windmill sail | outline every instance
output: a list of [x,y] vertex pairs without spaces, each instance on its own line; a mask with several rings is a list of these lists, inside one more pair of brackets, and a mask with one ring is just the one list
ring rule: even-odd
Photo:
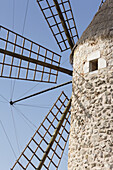
[[[37,2],[48,24],[50,29],[51,29],[53,35],[61,51],[64,51],[70,48],[70,46],[72,46],[71,48],[73,47],[75,43],[78,39],[78,34],[76,26],[73,15],[70,2],[69,0],[50,0],[52,1],[46,0],[37,0]],[[71,43],[72,45],[70,45]]]
[[[45,118],[37,130],[20,156],[14,165],[11,169],[12,170],[18,169],[19,167],[22,169],[29,169],[27,170],[35,169],[37,168],[39,164],[42,159],[43,155],[45,152],[47,147],[50,142],[52,135],[54,132],[60,119],[63,114],[63,112],[65,109],[69,100],[63,91]],[[70,121],[70,109],[67,114],[55,140],[54,143],[51,148],[49,153],[48,154],[42,167],[44,169],[49,169],[53,170],[54,169],[58,169],[60,162],[62,157],[69,137]]]
[[[12,31],[2,26],[1,25],[0,36],[0,77],[17,79],[33,81],[44,82],[52,83],[56,83],[58,74],[58,71],[54,69],[51,69],[54,67],[59,67],[60,63],[61,57],[60,55],[36,43]],[[27,56],[25,57],[30,60],[27,61],[14,57],[16,55]],[[30,62],[31,59],[36,61],[37,63],[34,63]],[[47,64],[52,67],[52,68],[49,68],[45,66]],[[38,65],[41,63],[42,63],[42,65]],[[1,52],[2,50],[2,54]]]

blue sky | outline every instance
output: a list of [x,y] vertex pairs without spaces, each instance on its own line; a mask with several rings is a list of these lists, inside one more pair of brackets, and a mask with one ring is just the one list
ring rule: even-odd
[[[22,151],[34,133],[36,129],[34,126],[29,127],[17,111],[12,107],[9,104],[10,99],[12,91],[12,81],[7,79],[0,78],[0,119],[3,125],[12,145],[17,157],[19,156],[18,146],[16,138],[18,138],[19,147],[20,152]],[[25,25],[24,33],[23,35],[28,38],[54,51],[58,53],[62,56],[61,66],[69,69],[73,69],[69,62],[69,58],[70,50],[66,52],[61,53],[49,29],[35,0],[29,0],[28,10]],[[16,105],[14,106],[27,116],[32,123],[38,127],[59,95],[63,89],[70,98],[72,90],[72,85],[67,86],[47,93],[33,98],[20,103],[28,106]],[[18,0],[20,1],[14,0],[0,0],[0,24],[10,29],[14,29],[15,32],[22,34],[23,27],[26,8],[27,0]],[[71,0],[71,4],[79,35],[80,36],[87,27],[91,21],[99,6],[101,0]],[[0,123],[0,170],[6,170],[10,169],[16,160],[2,127]],[[55,85],[49,84],[39,83],[33,82],[15,81],[13,92],[13,100],[15,100],[22,96],[28,95],[39,91],[46,88],[54,86]],[[73,78],[63,74],[59,74],[57,84],[69,81]],[[67,161],[68,147],[67,147],[62,161],[59,169],[67,169]],[[13,2],[15,2],[14,13],[14,17],[13,14]],[[34,105],[38,107],[31,107],[27,105]],[[16,128],[16,137],[15,132],[14,121]]]

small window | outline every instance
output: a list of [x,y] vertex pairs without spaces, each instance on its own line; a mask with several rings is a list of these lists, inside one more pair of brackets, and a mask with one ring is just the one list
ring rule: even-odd
[[89,62],[89,72],[95,71],[98,70],[98,59],[94,60],[93,60]]

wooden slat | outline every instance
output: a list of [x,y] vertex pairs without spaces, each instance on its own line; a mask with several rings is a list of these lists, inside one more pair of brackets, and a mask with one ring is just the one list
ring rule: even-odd
[[[10,56],[8,53],[0,54],[0,57],[3,58],[1,64],[0,62],[1,68],[0,73],[0,77],[10,78],[14,79],[27,80],[34,81],[52,83],[57,83],[58,71],[52,68],[50,69],[45,69],[46,67],[45,63],[46,64],[48,64],[52,66],[56,66],[59,67],[60,65],[60,60],[61,56],[58,54],[34,42],[10,30],[2,26],[0,26],[1,27],[0,32],[1,30],[0,39],[1,44],[0,49],[1,49],[5,51],[9,51],[11,54]],[[31,59],[35,59],[37,62],[41,62],[45,64],[43,65],[37,66],[40,65],[36,63],[32,64],[31,65],[30,61],[23,62],[22,58],[16,58],[17,63],[16,61],[15,63],[15,57],[13,54],[24,56]],[[50,78],[51,76],[52,74],[52,79]],[[12,39],[11,41],[11,37],[12,35]],[[21,68],[24,67],[24,69]]]
[[[11,170],[16,169],[18,162],[22,162],[22,157],[23,155],[25,159],[26,158],[27,163],[25,166],[25,168],[23,164],[19,166],[23,167],[22,166],[26,169],[28,168],[31,163],[32,167],[38,167],[37,163],[33,163],[32,161],[34,157],[37,158],[37,162],[41,163],[40,162],[42,159],[43,158],[39,155],[43,155],[45,152],[50,140],[53,135],[52,134],[54,130],[55,132],[56,126],[55,120],[56,122],[56,119],[58,124],[60,119],[63,114],[63,112],[69,100],[65,94],[63,91],[53,106],[50,110],[46,117],[45,117],[43,121],[31,139],[18,159],[14,165]],[[53,169],[54,166],[54,169],[58,169],[59,165],[63,155],[69,135],[69,126],[65,126],[68,124],[71,125],[67,122],[69,122],[70,116],[70,111],[69,111],[65,119],[63,124],[61,126],[61,131],[59,131],[59,134],[57,139],[55,139],[54,147],[53,145],[50,150],[51,151],[47,156],[48,161],[46,163],[46,159],[43,165],[43,166],[45,169],[54,170],[52,169],[51,168],[51,164]],[[31,153],[29,158],[28,159],[27,154],[28,149]],[[62,138],[63,142],[61,145],[60,141]],[[33,149],[34,143],[36,147],[34,148]],[[60,151],[59,155],[58,152],[58,151]],[[57,119],[57,115],[59,118]],[[56,107],[57,105],[57,109]],[[60,111],[60,115],[59,113]],[[55,156],[55,160],[54,158]]]
[[71,7],[70,1],[68,0],[50,0],[52,1],[46,0],[42,0],[44,1],[37,0],[37,2],[44,16],[45,20],[46,20],[51,31],[61,51],[64,51],[69,49],[73,47],[76,42],[79,38],[75,22],[73,14]]

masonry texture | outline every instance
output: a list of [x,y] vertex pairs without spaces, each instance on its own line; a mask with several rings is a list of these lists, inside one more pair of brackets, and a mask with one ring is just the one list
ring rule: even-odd
[[[86,38],[82,37],[82,39],[74,51],[73,60],[73,81],[72,102],[71,116],[70,139],[69,138],[68,168],[70,170],[92,170],[90,169],[97,170],[113,170],[113,35],[110,30],[105,34],[102,33],[100,34],[90,36],[90,38]],[[106,66],[93,72],[84,73],[84,65],[87,61],[88,56],[89,56],[96,51],[100,51],[100,58],[106,60]],[[113,1],[110,0],[106,0],[105,5],[102,7],[109,6],[109,4],[113,4]]]

